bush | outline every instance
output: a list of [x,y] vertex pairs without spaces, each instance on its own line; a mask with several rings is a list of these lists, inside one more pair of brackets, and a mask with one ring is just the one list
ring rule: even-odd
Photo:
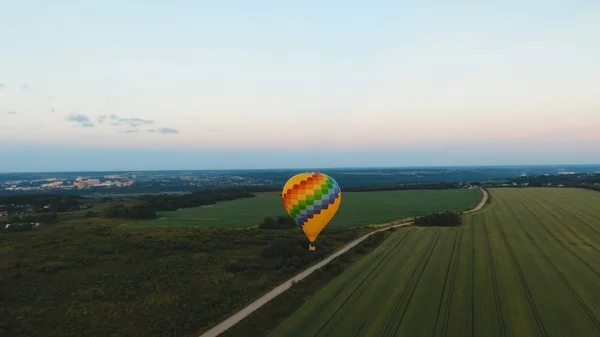
[[459,214],[452,212],[445,212],[441,213],[434,213],[420,217],[419,217],[414,220],[414,224],[420,226],[430,226],[453,227],[460,226],[462,223],[462,219]]
[[[121,204],[111,206],[107,208],[104,212],[104,216],[108,218],[138,219],[154,219],[157,217],[155,212],[152,206],[146,203],[136,205],[129,207],[127,207]],[[90,212],[85,214],[87,218]]]
[[90,218],[99,216],[101,214],[98,212],[93,211],[89,211],[84,214],[84,218]]
[[290,217],[286,215],[280,215],[275,218],[267,217],[263,220],[264,221],[257,226],[262,229],[269,229],[267,230],[276,229],[288,229],[297,227],[295,221]]

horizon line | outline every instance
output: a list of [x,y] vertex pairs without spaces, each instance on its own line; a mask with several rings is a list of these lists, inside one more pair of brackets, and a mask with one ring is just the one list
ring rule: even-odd
[[369,170],[378,169],[411,169],[428,168],[432,169],[439,168],[508,168],[531,167],[575,167],[600,166],[600,162],[596,164],[539,164],[485,165],[432,165],[410,166],[358,166],[336,167],[307,167],[303,168],[299,167],[295,168],[266,168],[246,169],[240,168],[236,169],[232,168],[214,169],[159,169],[137,170],[92,170],[70,171],[32,171],[6,172],[0,171],[0,175],[7,174],[39,174],[62,173],[94,173],[107,172],[111,173],[134,172],[179,172],[183,171],[202,172],[244,171],[304,171],[327,170],[350,170],[365,169]]

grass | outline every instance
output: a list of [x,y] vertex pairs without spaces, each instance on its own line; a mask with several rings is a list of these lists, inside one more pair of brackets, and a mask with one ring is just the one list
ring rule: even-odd
[[[353,192],[343,193],[340,209],[328,227],[334,228],[352,227],[383,223],[433,212],[448,211],[463,211],[475,207],[481,198],[481,193],[477,190],[457,189],[453,190],[390,191],[372,192]],[[157,213],[159,220],[137,221],[128,224],[138,227],[164,227],[187,226],[230,228],[250,227],[259,223],[268,215],[275,216],[285,213],[279,194],[261,194],[254,198],[244,199],[219,203],[215,205],[184,209],[178,211]]]
[[456,228],[409,228],[397,230],[380,246],[357,262],[312,296],[304,294],[306,303],[285,320],[265,323],[261,331],[274,328],[268,336],[490,336],[600,336],[600,227],[600,193],[587,190],[526,188],[522,189],[491,189],[492,201],[484,210],[465,216],[463,226]]

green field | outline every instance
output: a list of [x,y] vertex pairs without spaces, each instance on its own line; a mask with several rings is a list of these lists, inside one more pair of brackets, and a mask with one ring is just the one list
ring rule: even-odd
[[[454,190],[387,191],[369,192],[353,192],[343,193],[341,207],[329,227],[349,227],[383,223],[433,212],[448,211],[461,211],[474,208],[481,199],[481,194],[479,190],[458,189]],[[258,224],[267,216],[275,216],[285,214],[281,199],[278,194],[261,194],[254,198],[242,199],[219,203],[215,205],[184,209],[170,212],[157,212],[159,219],[153,220],[130,222],[131,225],[147,227],[168,226],[187,226],[233,228],[249,227]]]
[[357,262],[325,287],[271,332],[270,336],[438,336],[600,336],[600,193],[587,190],[571,189],[529,189],[491,189],[492,203],[483,210],[466,216],[462,228],[409,228],[397,231],[377,249]]

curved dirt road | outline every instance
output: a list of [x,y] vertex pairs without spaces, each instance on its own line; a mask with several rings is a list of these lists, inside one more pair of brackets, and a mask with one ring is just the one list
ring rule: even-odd
[[[375,233],[386,230],[390,228],[402,227],[412,225],[412,221],[407,223],[395,224],[373,231],[353,241],[331,255],[300,273],[289,279],[247,306],[203,334],[199,337],[215,337],[222,333],[258,309],[262,306],[287,290],[291,287],[293,282],[297,282],[305,278],[318,269],[326,265],[334,259],[351,249],[367,238]],[[486,203],[488,199],[488,194],[484,189],[480,189],[483,194],[482,201],[473,209],[462,213],[464,214],[474,212],[480,210]]]
[[488,192],[484,189],[479,188],[479,189],[482,193],[483,194],[482,199],[478,205],[473,209],[464,212],[461,214],[466,214],[478,211],[482,208],[484,207],[488,200]]

